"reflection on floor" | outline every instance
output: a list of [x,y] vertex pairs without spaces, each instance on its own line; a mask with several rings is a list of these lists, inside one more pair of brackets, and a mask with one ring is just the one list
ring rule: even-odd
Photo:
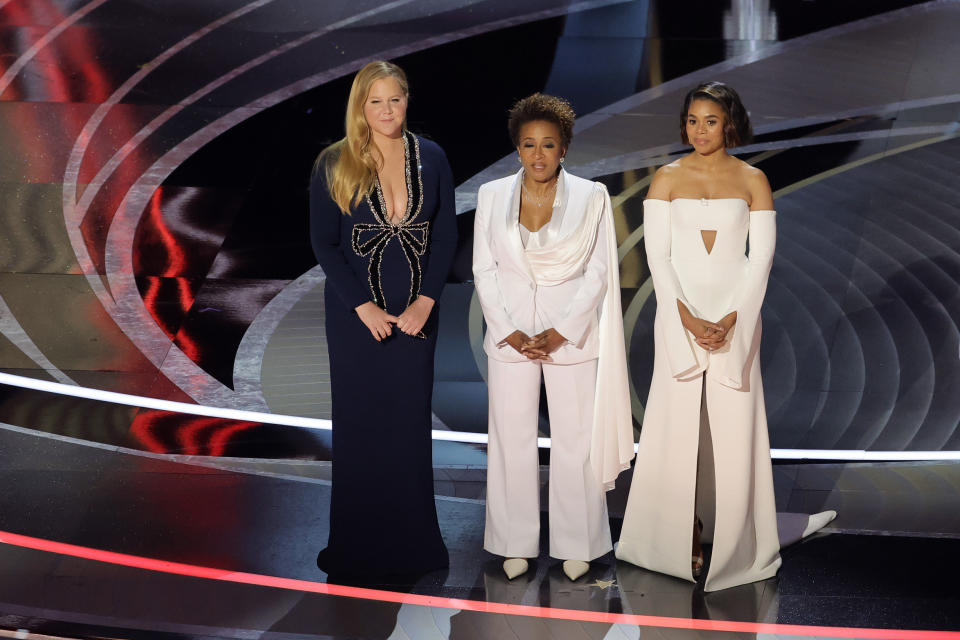
[[[426,575],[414,584],[366,584],[354,586],[434,598],[432,614],[415,613],[426,600],[411,599],[402,606],[337,597],[347,592],[326,589],[325,578],[312,561],[327,535],[328,464],[313,462],[243,460],[200,456],[167,457],[87,444],[6,426],[0,432],[5,463],[0,474],[0,534],[0,551],[9,569],[0,583],[0,613],[20,616],[34,608],[46,609],[43,619],[24,618],[24,627],[44,634],[66,629],[152,630],[240,638],[240,630],[326,634],[335,637],[388,637],[395,625],[418,625],[450,615],[450,635],[409,637],[491,637],[497,627],[528,624],[552,632],[585,624],[582,611],[612,615],[594,619],[599,628],[640,624],[640,619],[616,617],[621,614],[657,617],[642,623],[655,626],[664,618],[687,620],[681,627],[692,630],[705,621],[829,627],[948,630],[960,624],[952,572],[960,567],[960,525],[947,488],[960,482],[960,465],[777,465],[776,470],[778,509],[793,511],[839,508],[841,516],[823,533],[783,550],[784,565],[776,579],[706,595],[703,586],[648,572],[604,555],[583,579],[570,583],[556,562],[542,553],[526,576],[510,582],[502,575],[499,559],[482,551],[484,469],[463,465],[437,469],[437,502],[444,536],[452,555],[450,569]],[[567,622],[543,619],[543,610],[518,608],[487,614],[484,603],[571,610]],[[609,500],[614,536],[618,533],[629,479],[627,474]],[[191,566],[177,567],[121,558],[104,557],[103,551]],[[259,604],[248,607],[225,607],[234,598]],[[616,637],[582,630],[570,637]],[[78,545],[78,549],[51,548],[47,541]],[[205,578],[158,574],[156,568]],[[791,521],[784,514],[780,529],[785,536]],[[20,540],[11,534],[40,539],[43,544]],[[755,625],[736,628],[747,633],[763,630]],[[363,592],[374,599],[395,596]],[[366,625],[388,629],[382,635]]]

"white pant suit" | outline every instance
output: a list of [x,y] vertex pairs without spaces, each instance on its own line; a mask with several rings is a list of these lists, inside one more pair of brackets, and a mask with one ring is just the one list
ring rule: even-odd
[[[536,557],[539,553],[540,523],[537,433],[541,375],[547,391],[551,438],[549,503],[550,555],[560,559],[593,560],[612,549],[604,492],[632,457],[632,428],[627,390],[612,214],[605,186],[561,172],[551,222],[534,234],[519,226],[519,192],[522,173],[483,185],[478,195],[473,264],[476,288],[487,325],[484,348],[488,357],[489,433],[485,550],[506,557]],[[531,361],[504,342],[518,328],[530,336],[552,327],[569,340],[545,361]],[[598,385],[598,377],[613,378]]]
[[604,490],[589,467],[589,450],[596,375],[596,358],[583,363],[566,365],[532,362],[509,363],[490,359],[488,367],[490,443],[488,449],[488,473],[484,549],[505,557],[530,558],[539,555],[540,502],[539,461],[537,444],[541,370],[547,393],[551,441],[549,479],[549,554],[554,558],[591,560],[608,552],[612,547]]

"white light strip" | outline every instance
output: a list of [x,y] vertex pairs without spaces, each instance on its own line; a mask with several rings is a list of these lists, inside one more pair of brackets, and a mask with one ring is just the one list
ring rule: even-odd
[[138,407],[243,421],[259,422],[317,429],[332,430],[332,422],[328,420],[224,408],[178,402],[107,391],[40,380],[0,372],[0,383],[8,385],[69,396]]
[[[69,396],[138,407],[228,419],[299,427],[311,429],[332,430],[331,420],[223,408],[164,400],[57,383],[0,372],[0,384]],[[881,451],[847,450],[771,449],[771,458],[781,460],[885,461],[949,461],[960,460],[960,451]],[[441,430],[432,430],[433,440],[478,444],[487,444],[487,434]],[[550,438],[538,438],[538,448],[551,448]]]
[[771,449],[771,458],[781,460],[829,460],[852,461],[953,461],[960,460],[960,451],[879,451],[857,450],[819,450],[797,449]]

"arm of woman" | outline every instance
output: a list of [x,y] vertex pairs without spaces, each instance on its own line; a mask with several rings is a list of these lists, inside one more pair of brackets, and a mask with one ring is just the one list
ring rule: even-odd
[[360,319],[370,330],[373,337],[379,341],[391,333],[389,323],[397,320],[375,305],[370,299],[369,290],[362,285],[347,262],[341,242],[341,227],[344,215],[330,197],[327,188],[323,169],[319,166],[312,177],[310,187],[310,232],[312,246],[316,257],[326,277],[327,292],[332,292],[339,297],[346,307],[355,311]]
[[409,335],[417,335],[423,328],[447,280],[457,247],[457,231],[454,188],[452,174],[447,158],[441,148],[437,147],[436,159],[430,159],[439,175],[438,194],[438,205],[432,221],[430,234],[429,263],[422,282],[420,296],[398,317],[397,328]]
[[[488,185],[482,185],[478,192],[474,228],[473,257],[472,267],[475,287],[487,326],[487,332],[492,334],[495,344],[504,344],[516,333],[517,324],[511,319],[498,279],[498,266],[490,243],[490,218],[492,213],[494,194]],[[513,341],[510,346],[517,348]]]
[[310,186],[310,229],[311,241],[314,253],[327,278],[327,284],[340,298],[347,308],[352,309],[371,300],[368,289],[362,286],[359,280],[347,262],[341,242],[341,224],[344,215],[330,197],[327,187],[323,167],[314,171]]
[[741,280],[737,283],[732,305],[728,313],[720,322],[735,327],[729,337],[730,350],[724,375],[720,377],[720,382],[734,389],[742,388],[752,357],[756,357],[755,337],[760,320],[760,311],[765,295],[775,250],[776,238],[776,214],[773,208],[773,200],[768,181],[761,170],[750,168],[749,179],[751,195],[751,206],[749,228],[749,245],[748,266]]
[[644,241],[648,265],[650,269],[657,300],[657,318],[672,375],[677,378],[692,376],[704,370],[706,362],[698,352],[694,339],[702,337],[688,328],[696,318],[684,296],[677,276],[671,262],[670,186],[664,167],[656,174],[644,204]]

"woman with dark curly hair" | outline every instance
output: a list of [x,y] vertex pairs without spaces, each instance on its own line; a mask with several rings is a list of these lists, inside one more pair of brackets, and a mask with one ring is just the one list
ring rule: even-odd
[[[693,152],[657,171],[644,204],[645,249],[657,297],[654,368],[617,557],[646,568],[694,581],[702,570],[704,559],[700,545],[713,539],[712,555],[704,590],[713,591],[768,578],[776,573],[781,563],[765,407],[759,360],[761,308],[774,255],[776,228],[771,189],[762,171],[728,154],[727,148],[749,143],[752,134],[748,115],[737,93],[725,84],[710,81],[688,92],[680,116],[680,139],[694,147]],[[836,513],[828,512],[811,517],[807,529],[823,527]]]
[[505,557],[504,570],[510,579],[528,570],[527,558],[538,556],[540,523],[537,430],[541,376],[546,386],[552,443],[549,485],[550,556],[564,560],[563,570],[572,581],[586,573],[590,561],[608,552],[612,547],[604,492],[633,458],[633,438],[620,305],[617,254],[610,198],[604,185],[572,176],[560,167],[572,139],[574,112],[565,100],[536,93],[520,101],[511,109],[508,128],[522,168],[514,175],[484,184],[479,190],[475,224],[473,267],[476,289],[487,325],[484,348],[488,357],[489,433],[485,550]]

